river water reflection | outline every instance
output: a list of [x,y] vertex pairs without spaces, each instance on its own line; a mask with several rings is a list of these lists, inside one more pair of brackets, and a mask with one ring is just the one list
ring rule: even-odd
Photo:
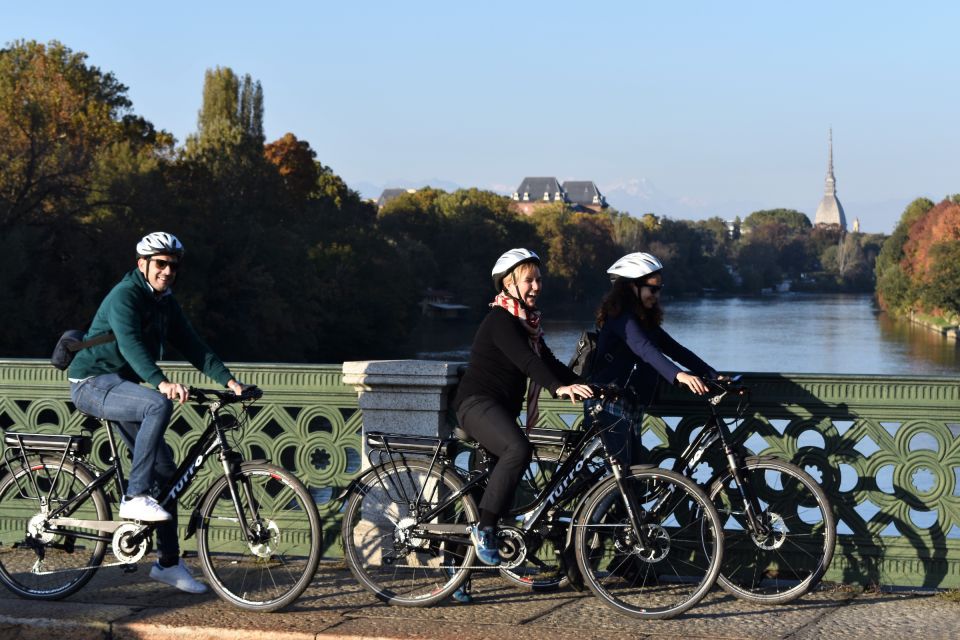
[[[791,293],[749,298],[711,298],[666,300],[664,326],[669,333],[719,370],[742,372],[814,373],[960,376],[960,350],[955,343],[923,328],[892,319],[876,310],[869,295],[815,294],[795,294]],[[420,329],[415,348],[420,359],[466,360],[476,324],[431,323]],[[545,321],[547,344],[563,362],[570,357],[580,332],[589,322]]]

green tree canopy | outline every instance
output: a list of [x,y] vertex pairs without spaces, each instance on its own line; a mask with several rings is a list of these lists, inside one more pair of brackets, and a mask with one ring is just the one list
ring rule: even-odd
[[742,227],[747,228],[755,228],[767,224],[775,222],[795,232],[800,232],[812,228],[812,224],[807,216],[801,212],[795,210],[779,208],[779,209],[762,210],[756,211],[748,215],[742,222]]

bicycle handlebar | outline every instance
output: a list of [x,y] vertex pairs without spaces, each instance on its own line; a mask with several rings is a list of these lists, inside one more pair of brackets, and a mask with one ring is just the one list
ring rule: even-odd
[[[707,396],[708,400],[722,395],[749,396],[749,388],[741,383],[742,375],[738,375],[727,378],[717,379],[702,378],[709,390]],[[594,394],[592,399],[611,402],[617,400],[624,394],[624,390],[615,384],[603,385],[589,384]]]
[[240,402],[254,401],[262,397],[263,393],[261,389],[254,385],[244,387],[242,394],[236,395],[232,390],[224,390],[189,387],[189,397],[194,400],[201,403],[211,402],[215,400],[224,404],[228,404]]

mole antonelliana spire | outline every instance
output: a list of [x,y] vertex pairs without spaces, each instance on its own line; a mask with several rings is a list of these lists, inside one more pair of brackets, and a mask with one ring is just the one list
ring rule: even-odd
[[838,225],[840,229],[846,230],[846,221],[843,208],[836,195],[836,182],[833,168],[832,127],[829,133],[829,156],[824,195],[816,211],[814,224],[819,225]]

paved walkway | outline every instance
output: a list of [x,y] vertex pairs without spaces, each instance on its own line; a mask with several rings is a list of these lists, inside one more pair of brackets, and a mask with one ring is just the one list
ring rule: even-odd
[[635,640],[675,638],[758,639],[866,638],[872,640],[907,638],[912,640],[960,638],[960,604],[931,594],[858,592],[844,588],[824,588],[792,604],[769,608],[740,602],[717,590],[683,616],[669,621],[641,621],[619,615],[586,592],[563,591],[551,594],[531,594],[514,589],[495,576],[474,579],[474,605],[446,604],[429,608],[405,608],[385,606],[360,588],[341,565],[324,563],[309,590],[285,612],[258,615],[231,607],[211,593],[193,597],[148,579],[148,564],[142,563],[138,572],[127,574],[116,568],[103,569],[82,591],[63,601],[46,603],[19,599],[0,587],[0,639],[143,640],[230,638],[234,640],[264,639],[289,640],[379,639],[540,640]]

